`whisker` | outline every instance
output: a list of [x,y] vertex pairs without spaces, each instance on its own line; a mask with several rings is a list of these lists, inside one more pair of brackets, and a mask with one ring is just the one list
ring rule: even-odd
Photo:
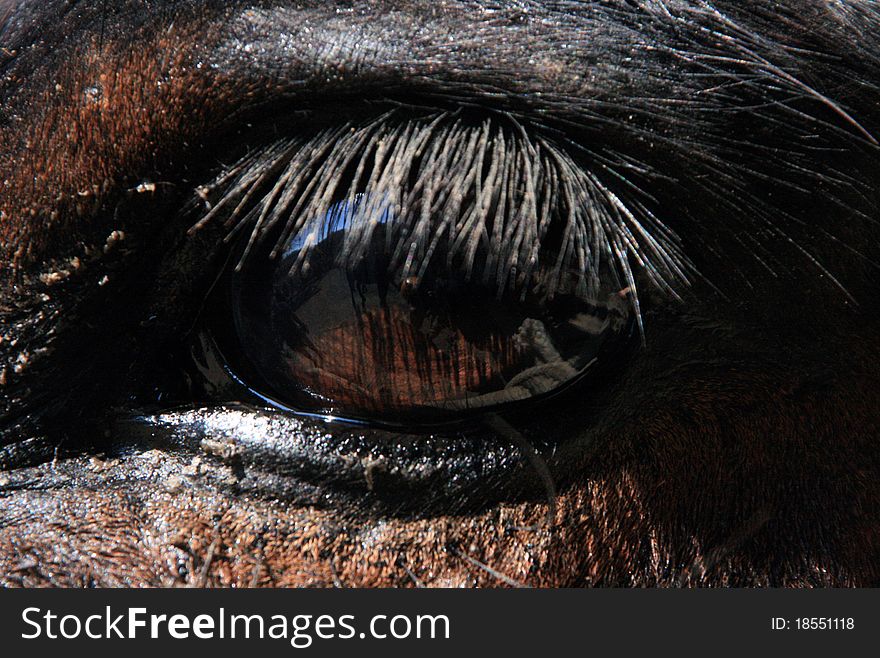
[[396,563],[407,575],[416,588],[421,589],[426,587],[425,583],[411,570],[402,556],[397,559]]
[[547,498],[548,510],[542,523],[531,529],[538,530],[543,526],[552,527],[556,514],[557,488],[551,472],[547,463],[533,445],[517,430],[497,414],[488,414],[483,421],[491,429],[516,445],[529,464],[535,471],[545,489]]
[[531,587],[493,568],[462,551],[454,547],[450,547],[450,551],[458,557],[464,560],[473,566],[487,573],[497,580],[504,583],[513,588],[521,588],[526,589]]

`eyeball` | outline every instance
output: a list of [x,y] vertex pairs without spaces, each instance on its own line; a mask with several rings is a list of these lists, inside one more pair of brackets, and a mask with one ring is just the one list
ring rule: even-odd
[[583,273],[561,269],[552,254],[542,252],[528,268],[510,267],[505,282],[485,276],[483,265],[496,256],[486,244],[478,245],[467,262],[459,252],[439,246],[431,253],[399,255],[400,241],[389,237],[398,220],[389,204],[357,193],[336,202],[324,216],[312,218],[271,253],[252,256],[232,275],[229,292],[235,348],[252,374],[248,387],[292,409],[388,423],[421,420],[435,422],[554,394],[587,374],[609,344],[631,335],[631,306],[617,286],[586,286]]

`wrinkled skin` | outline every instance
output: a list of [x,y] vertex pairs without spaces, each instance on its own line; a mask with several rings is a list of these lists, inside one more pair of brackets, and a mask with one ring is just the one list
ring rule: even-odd
[[[880,217],[880,9],[864,1],[700,2],[423,2],[151,1],[79,2],[6,0],[0,42],[0,251],[0,583],[5,585],[434,586],[740,585],[803,586],[880,586],[880,364],[877,221]],[[202,309],[222,229],[186,236],[196,189],[266,136],[354,112],[376,113],[398,104],[510,112],[529,130],[545,129],[632,163],[623,175],[650,194],[653,212],[679,236],[694,271],[677,299],[640,281],[645,333],[604,367],[589,389],[450,448],[454,437],[346,427],[245,405],[140,406],[134,390],[162,386],[161,368]],[[546,483],[504,426],[538,446],[556,489],[549,505]],[[320,445],[325,465],[311,467]]]

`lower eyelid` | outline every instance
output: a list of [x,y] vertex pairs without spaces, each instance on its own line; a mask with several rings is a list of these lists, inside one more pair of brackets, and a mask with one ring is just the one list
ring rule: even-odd
[[268,409],[219,407],[142,417],[117,418],[116,433],[132,437],[149,436],[149,443],[191,457],[194,467],[187,472],[216,486],[273,498],[292,498],[301,503],[322,504],[352,496],[359,505],[374,504],[378,510],[421,511],[488,504],[513,492],[542,491],[520,446],[493,432],[425,436],[341,426],[316,419],[290,417]]

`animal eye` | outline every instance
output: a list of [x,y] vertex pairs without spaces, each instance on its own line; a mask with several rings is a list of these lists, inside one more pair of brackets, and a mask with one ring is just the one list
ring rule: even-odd
[[542,253],[529,277],[519,277],[503,289],[473,274],[486,264],[487,254],[482,254],[469,275],[462,263],[437,252],[428,267],[417,272],[405,262],[397,264],[388,245],[396,217],[387,204],[357,194],[352,201],[338,201],[326,214],[306,224],[283,244],[278,257],[261,259],[231,277],[230,296],[236,346],[257,378],[253,385],[293,407],[343,416],[377,418],[420,416],[432,420],[438,413],[483,409],[553,393],[578,379],[595,363],[603,347],[628,329],[629,301],[612,291],[590,296],[574,271],[552,272],[550,255]]
[[227,221],[240,245],[209,306],[214,309],[202,333],[216,350],[226,373],[260,399],[285,409],[381,423],[441,423],[527,401],[541,401],[584,379],[606,354],[633,334],[634,309],[626,245],[640,246],[612,202],[616,198],[550,144],[494,121],[472,122],[446,116],[396,122],[387,118],[276,146],[239,163],[235,177],[208,189],[217,195],[216,207],[198,224],[204,226],[225,207],[235,207]]

